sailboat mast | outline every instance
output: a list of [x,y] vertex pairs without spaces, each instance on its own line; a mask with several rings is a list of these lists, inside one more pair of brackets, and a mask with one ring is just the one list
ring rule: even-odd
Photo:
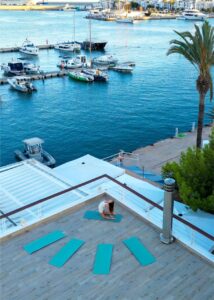
[[74,13],[73,18],[73,39],[75,43],[75,10],[72,12]]
[[92,45],[91,38],[91,19],[89,19],[89,42],[90,44],[89,48],[90,52],[90,68],[92,65],[92,61],[91,54],[92,48],[91,50],[92,46],[91,43]]

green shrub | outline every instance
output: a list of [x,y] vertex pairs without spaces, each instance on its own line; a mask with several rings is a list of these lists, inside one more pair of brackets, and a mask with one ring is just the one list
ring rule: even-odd
[[164,178],[171,177],[175,179],[178,188],[179,194],[184,203],[190,206],[194,210],[201,209],[214,214],[214,127],[210,137],[210,144],[203,149],[189,148],[186,153],[182,153],[179,163],[174,162],[165,164],[162,169],[162,174]]

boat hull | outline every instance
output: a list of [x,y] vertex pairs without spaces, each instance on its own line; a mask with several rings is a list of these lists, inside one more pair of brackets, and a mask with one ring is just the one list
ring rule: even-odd
[[20,49],[19,48],[19,52],[25,54],[34,56],[38,56],[38,52],[31,52],[26,50]]
[[[103,51],[107,43],[108,42],[91,42],[91,50],[94,51]],[[90,41],[84,41],[82,44],[82,49],[86,50],[90,50]]]
[[[39,161],[42,163],[47,166],[52,168],[55,167],[56,163],[56,161],[49,153],[44,150],[43,149],[42,156],[42,161]],[[23,161],[29,159],[30,159],[30,157],[26,155],[26,153],[19,150],[15,150],[17,151],[14,151],[15,156],[18,161]]]
[[92,76],[84,76],[80,74],[74,74],[71,72],[69,72],[68,75],[69,77],[75,80],[85,82],[93,82],[94,77],[93,79]]

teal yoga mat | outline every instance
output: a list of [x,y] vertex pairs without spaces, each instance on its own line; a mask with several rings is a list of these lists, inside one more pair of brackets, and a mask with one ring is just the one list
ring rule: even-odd
[[78,251],[78,250],[85,242],[81,240],[77,239],[72,239],[62,248],[60,250],[48,263],[59,268],[63,266],[74,254],[74,253]]
[[65,237],[65,235],[63,232],[59,231],[54,231],[30,243],[25,246],[24,245],[24,250],[31,254],[53,243]]
[[110,272],[111,262],[112,258],[113,246],[112,244],[100,244],[97,246],[97,250],[94,263],[93,272],[95,274],[109,274]]
[[141,265],[146,266],[153,263],[156,259],[155,258],[147,249],[141,242],[137,237],[132,237],[128,239],[123,241],[123,242],[130,251],[135,257]]
[[86,211],[84,215],[84,218],[88,219],[97,220],[105,221],[116,222],[116,223],[121,221],[122,219],[122,215],[119,214],[115,215],[115,219],[106,219],[102,217],[98,211]]

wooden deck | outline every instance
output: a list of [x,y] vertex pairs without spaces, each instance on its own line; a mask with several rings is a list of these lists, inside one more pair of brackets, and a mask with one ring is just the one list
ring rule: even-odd
[[[122,213],[124,217],[121,223],[114,223],[82,219],[84,211],[96,209],[97,202],[87,205],[69,214],[35,228],[28,232],[1,243],[0,256],[0,294],[2,300],[29,300],[33,299],[42,300],[56,299],[65,300],[105,300],[110,299],[129,300],[138,299],[191,300],[210,300],[214,299],[213,289],[214,275],[214,268],[197,256],[190,252],[177,242],[167,245],[160,243],[158,231],[123,207],[116,205],[117,212]],[[111,271],[110,275],[93,275],[92,270],[96,247],[100,243],[113,243],[114,247]],[[121,241],[131,236],[138,236],[155,257],[157,261],[153,264],[146,267],[140,266]],[[83,239],[86,243],[62,268],[58,269],[48,264],[52,256],[68,241],[74,237]],[[67,237],[44,249],[32,255],[27,254],[22,248],[25,244],[53,230],[61,230],[66,233]]]

